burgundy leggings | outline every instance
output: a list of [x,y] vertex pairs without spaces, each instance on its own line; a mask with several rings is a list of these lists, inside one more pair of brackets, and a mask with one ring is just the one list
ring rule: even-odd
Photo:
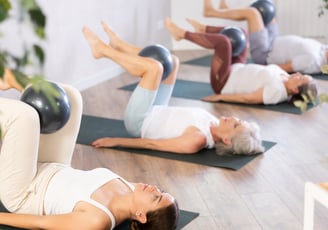
[[[246,63],[247,49],[247,45],[240,55],[236,57],[232,57],[232,49],[230,39],[226,36],[218,33],[225,27],[206,26],[206,33],[201,33],[185,32],[185,39],[190,41],[203,47],[209,49],[214,49],[214,54],[212,58],[210,74],[210,82],[213,89],[215,93],[220,94],[222,89],[226,83],[229,77],[231,69],[231,65],[235,63]],[[248,41],[248,35],[246,31],[241,28],[245,34],[246,38],[246,41]]]

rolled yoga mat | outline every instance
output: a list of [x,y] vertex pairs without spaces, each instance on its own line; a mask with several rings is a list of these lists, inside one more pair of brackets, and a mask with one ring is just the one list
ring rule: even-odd
[[[195,154],[179,154],[161,151],[142,149],[120,148],[113,148],[115,149],[127,152],[146,155],[156,157],[181,161],[216,167],[227,168],[227,169],[238,170],[261,154],[252,155],[248,156],[219,156],[215,153],[215,149],[204,149],[199,152]],[[102,137],[131,137],[127,132],[125,128],[122,120],[112,119],[93,116],[83,115],[80,129],[77,140],[78,144],[90,145],[92,141]],[[276,143],[268,141],[263,141],[263,145],[265,146],[265,152],[276,144]]]

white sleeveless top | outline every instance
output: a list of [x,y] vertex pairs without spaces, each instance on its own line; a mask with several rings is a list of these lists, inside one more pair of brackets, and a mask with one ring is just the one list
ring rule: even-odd
[[44,202],[44,206],[45,214],[49,215],[71,213],[78,202],[82,201],[87,202],[91,204],[104,211],[108,215],[111,220],[113,229],[115,225],[115,219],[111,211],[101,204],[91,198],[92,193],[99,188],[108,182],[114,179],[120,179],[128,185],[133,192],[134,186],[122,178],[118,175],[108,169],[104,168],[97,168],[92,170],[86,171],[82,170],[74,169],[70,167],[65,167],[56,173],[50,181],[45,195]]
[[194,126],[198,128],[206,137],[207,144],[206,145],[207,148],[213,148],[215,144],[212,136],[210,130],[210,125],[212,122],[218,124],[219,120],[213,115],[207,111],[201,108],[193,107],[186,107],[164,106],[154,106],[153,110],[148,114],[144,120],[142,127],[141,134],[141,138],[161,139],[178,137],[183,133],[186,128],[190,126]]
[[269,54],[267,58],[268,64],[279,64],[286,63],[291,60],[293,68],[295,72],[300,72],[310,74],[320,73],[320,66],[327,63],[326,53],[327,45],[322,43],[315,39],[302,37],[294,35],[285,35],[283,36],[279,36],[274,40],[272,50]]
[[230,94],[251,93],[263,87],[263,104],[276,104],[288,100],[288,95],[286,89],[284,85],[283,79],[280,75],[288,76],[287,72],[286,72],[276,65],[269,65],[249,64],[237,63],[232,65],[231,73],[227,82],[223,88],[221,94]]

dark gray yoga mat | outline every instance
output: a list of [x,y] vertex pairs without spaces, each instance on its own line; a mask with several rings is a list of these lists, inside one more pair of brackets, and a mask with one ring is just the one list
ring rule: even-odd
[[[213,94],[213,91],[209,83],[177,79],[172,95],[174,97],[183,98],[187,99],[200,100],[204,97]],[[226,104],[235,105],[254,108],[267,110],[279,112],[295,114],[302,114],[301,110],[288,102],[284,102],[274,105],[265,105],[261,104],[257,105],[236,103],[222,102],[214,102],[217,103],[222,103]],[[121,87],[120,89],[128,91],[133,91],[137,84],[138,83],[134,83]],[[307,110],[309,110],[315,106],[309,103]]]
[[[199,216],[199,213],[192,212],[183,210],[180,210],[178,226],[177,225],[177,230],[181,229],[191,222],[193,220]],[[113,229],[115,230],[128,230],[130,229],[129,226],[130,221],[126,221],[124,222],[118,226]]]
[[[199,153],[195,154],[178,154],[167,152],[152,150],[141,149],[119,148],[114,148],[116,149],[128,152],[140,154],[181,161],[216,167],[220,167],[234,170],[238,170],[255,158],[260,154],[248,156],[219,156],[215,153],[215,149],[202,149]],[[95,116],[83,115],[80,129],[77,141],[78,144],[90,145],[91,142],[99,138],[104,137],[130,137],[125,128],[122,120],[104,118]],[[276,143],[268,141],[263,141],[263,145],[265,146],[265,152],[276,144]]]
[[318,73],[314,74],[308,74],[311,75],[314,79],[321,80],[328,80],[328,74]]
[[[177,227],[178,230],[181,229],[188,224],[193,220],[199,216],[199,213],[189,211],[181,210],[180,210],[178,226]],[[129,230],[129,221],[126,221],[114,228],[114,230]],[[24,229],[12,227],[1,225],[0,226],[0,230],[22,230]],[[3,205],[0,200],[0,212],[8,212],[8,211]]]

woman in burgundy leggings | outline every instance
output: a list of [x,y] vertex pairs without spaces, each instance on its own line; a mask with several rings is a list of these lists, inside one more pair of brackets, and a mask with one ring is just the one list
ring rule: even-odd
[[[166,25],[169,30],[174,38],[178,40],[185,39],[197,44],[205,48],[214,50],[214,53],[211,64],[211,68],[210,79],[212,87],[215,93],[219,94],[227,81],[230,74],[231,69],[231,65],[235,63],[246,63],[247,57],[247,45],[244,49],[238,56],[232,56],[232,47],[230,39],[226,36],[219,33],[226,27],[208,26],[204,26],[193,20],[187,18],[187,20],[194,28],[196,32],[183,31],[183,35],[177,31],[177,27],[173,27],[173,23],[167,17],[166,21]],[[244,33],[246,38],[245,40],[248,41],[248,35],[246,31],[241,28]],[[174,32],[171,30],[175,30]]]
[[[183,39],[188,40],[205,48],[214,50],[214,54],[212,58],[210,73],[210,82],[215,94],[203,98],[204,101],[220,101],[250,104],[275,104],[289,100],[293,101],[303,95],[309,97],[316,97],[317,93],[316,85],[313,81],[311,76],[299,73],[289,74],[277,65],[265,65],[246,63],[247,49],[247,45],[239,55],[233,56],[233,51],[230,39],[219,32],[225,28],[204,25],[194,20],[186,19],[194,28],[194,32],[187,31],[179,27],[168,18],[165,22],[166,27],[173,37],[178,41]],[[247,32],[243,30],[247,41],[248,41],[248,36]],[[309,90],[312,95],[308,95]]]

